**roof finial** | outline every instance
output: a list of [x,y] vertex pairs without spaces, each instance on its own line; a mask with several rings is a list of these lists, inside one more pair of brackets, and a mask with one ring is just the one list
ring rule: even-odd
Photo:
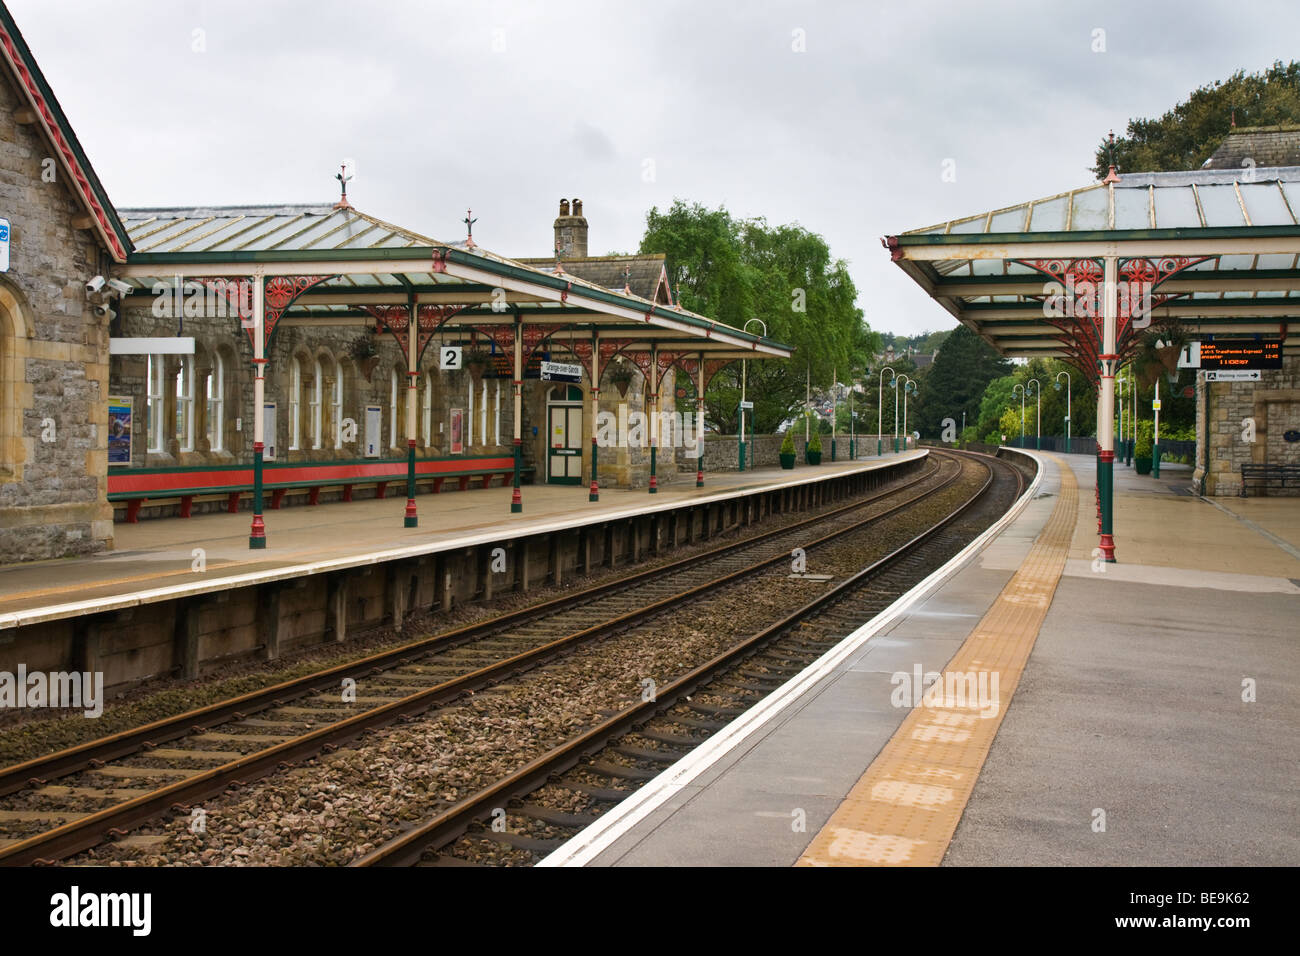
[[558,275],[564,273],[561,264],[562,252],[563,252],[561,244],[557,240],[555,247],[555,262],[554,273]]
[[353,177],[345,174],[347,166],[346,162],[340,165],[340,172],[335,174],[334,178],[339,181],[341,188],[341,196],[338,202],[334,205],[333,209],[341,209],[352,208],[346,194],[347,184]]
[[1103,183],[1115,183],[1120,181],[1120,176],[1118,175],[1115,163],[1114,151],[1115,137],[1112,129],[1109,134],[1108,143],[1109,167],[1107,175],[1103,180]]
[[472,217],[472,209],[467,209],[467,215],[462,221],[467,225],[467,231],[466,248],[474,248],[475,244],[472,237],[472,226],[478,220]]
[[680,283],[677,283],[674,290],[674,308],[678,310],[682,310],[681,301]]
[[1230,113],[1230,125],[1233,129],[1236,127],[1235,118],[1235,108],[1233,108]]
[[623,292],[626,294],[631,294],[630,283],[630,264],[625,264],[624,275],[624,283]]

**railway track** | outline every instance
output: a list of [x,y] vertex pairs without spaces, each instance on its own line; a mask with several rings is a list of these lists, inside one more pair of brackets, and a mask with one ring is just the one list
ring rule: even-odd
[[[938,455],[913,482],[880,491],[836,509],[741,541],[305,677],[0,770],[0,826],[9,842],[0,846],[0,864],[15,865],[55,861],[117,836],[158,815],[181,809],[235,786],[344,744],[369,730],[411,717],[519,675],[583,643],[613,634],[646,617],[703,597],[788,558],[792,547],[815,548],[874,525],[953,485],[962,472],[954,456]],[[353,681],[349,700],[339,690]]]
[[776,688],[795,675],[949,559],[1005,511],[1023,492],[1025,480],[1019,469],[990,458],[988,480],[964,502],[906,542],[796,610],[659,689],[655,698],[607,715],[606,719],[354,861],[356,866],[473,865],[487,861],[499,865],[529,865],[538,861]]

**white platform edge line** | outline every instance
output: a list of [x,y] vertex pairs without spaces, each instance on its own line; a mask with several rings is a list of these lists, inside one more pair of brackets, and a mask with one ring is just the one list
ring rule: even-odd
[[657,501],[647,507],[633,507],[585,516],[577,520],[557,518],[538,525],[501,526],[498,530],[404,547],[211,579],[206,581],[131,592],[117,597],[49,605],[0,614],[0,630],[93,613],[120,610],[175,598],[196,596],[256,584],[270,583],[324,572],[348,569],[528,536],[575,528],[670,510],[725,501],[856,473],[878,470],[884,462],[896,464],[929,456],[926,449],[914,449],[895,458],[860,462],[861,466],[826,474],[827,478],[809,477],[759,487],[723,491],[687,499]]
[[1031,484],[1007,513],[947,562],[869,622],[851,634],[802,671],[626,799],[538,862],[537,867],[583,867],[631,831],[633,827],[812,688],[862,645],[952,576],[1021,515],[1041,484],[1046,462],[1042,457],[1025,449],[1010,449],[1038,461],[1039,469]]

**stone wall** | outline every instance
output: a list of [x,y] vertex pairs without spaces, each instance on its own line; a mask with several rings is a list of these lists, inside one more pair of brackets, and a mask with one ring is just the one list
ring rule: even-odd
[[[284,323],[269,348],[265,400],[276,404],[275,461],[341,461],[363,458],[365,407],[373,404],[381,408],[383,458],[405,458],[406,402],[404,358],[391,335],[372,336],[368,320],[349,326],[309,326]],[[166,432],[162,447],[149,451],[148,356],[113,356],[111,394],[131,397],[135,414],[131,468],[247,464],[252,460],[254,393],[250,342],[236,317],[218,315],[215,300],[207,315],[176,319],[162,306],[156,312],[149,296],[136,296],[124,311],[121,335],[131,337],[186,335],[196,339],[193,367],[193,440],[188,451],[178,435],[175,378],[184,357],[161,356],[166,384],[159,408]],[[465,455],[510,454],[513,438],[513,398],[510,380],[485,377],[475,385],[469,371],[438,371],[433,345],[422,358],[417,399],[417,456],[450,456],[448,425],[452,408],[462,409],[466,423]],[[649,477],[648,429],[624,428],[613,446],[600,449],[600,484],[606,487],[645,488]],[[525,465],[535,466],[537,482],[546,481],[548,396],[564,394],[565,386],[529,379],[523,384],[522,455]],[[647,391],[644,377],[635,372],[625,394],[607,380],[600,396],[600,411],[635,426],[631,413],[643,411]],[[592,420],[589,381],[582,381],[582,484],[590,483],[590,447],[596,423]],[[685,451],[665,433],[658,455],[657,474],[661,483],[673,480]],[[222,371],[220,440],[215,433],[216,416],[209,407],[207,381],[216,382],[218,366]],[[296,357],[300,371],[297,448],[292,437],[292,362]],[[321,447],[315,447],[315,379],[318,362],[325,398],[321,411]],[[662,410],[671,415],[676,411],[674,376],[670,369],[661,381]],[[354,441],[335,442],[335,419],[351,419],[358,426]],[[397,370],[397,443],[393,443],[393,370]],[[141,516],[174,513],[174,504],[143,508]],[[194,512],[223,508],[222,501],[194,502]],[[333,407],[337,377],[342,376],[342,411]],[[430,430],[425,433],[425,393],[430,395]],[[481,410],[486,388],[486,434]],[[555,359],[564,360],[567,354],[556,348]],[[326,491],[320,500],[339,496]]]
[[[704,469],[705,473],[735,471],[739,468],[738,436],[734,435],[708,435],[704,444]],[[747,440],[747,467],[772,468],[780,466],[779,452],[783,434],[750,436]],[[856,440],[856,450],[859,457],[875,456],[876,440],[874,434],[868,437],[858,436]],[[850,439],[846,436],[836,436],[836,459],[849,457]],[[797,467],[803,463],[805,440],[800,430],[794,440]],[[696,459],[683,456],[678,461],[679,471],[694,473],[697,469]],[[822,435],[823,463],[831,460],[831,439],[829,435]]]
[[109,273],[92,233],[72,227],[82,210],[36,125],[17,123],[14,112],[26,105],[6,76],[0,80],[0,208],[11,223],[10,270],[0,278],[0,563],[41,559],[92,552],[112,545],[112,519],[106,500],[108,340],[107,321],[95,318],[83,284],[94,275]]
[[[1197,429],[1199,448],[1193,482],[1198,487],[1203,476],[1207,495],[1237,495],[1240,491],[1240,468],[1245,463],[1300,464],[1300,442],[1285,442],[1283,435],[1289,430],[1300,431],[1300,356],[1286,356],[1281,370],[1263,370],[1260,382],[1205,382],[1203,373],[1197,377]],[[1249,418],[1255,421],[1255,441],[1245,441],[1243,420]],[[1300,495],[1300,488],[1269,488],[1268,495]],[[1203,441],[1207,408],[1210,422],[1209,445]]]
[[[358,460],[365,457],[365,410],[368,405],[380,406],[381,435],[379,459],[406,459],[407,376],[404,356],[392,335],[372,335],[373,326],[360,320],[355,326],[309,327],[285,323],[277,331],[269,348],[264,401],[276,404],[275,434],[265,436],[277,462]],[[148,401],[148,356],[113,356],[111,364],[112,394],[131,397],[134,413],[131,467],[157,468],[252,463],[255,403],[251,344],[237,317],[212,314],[178,321],[160,307],[161,317],[135,297],[123,317],[121,335],[131,337],[186,335],[195,338],[194,356],[154,356],[163,363],[165,386],[161,404],[164,440],[152,451]],[[513,440],[513,397],[510,380],[485,377],[476,383],[468,370],[438,371],[434,345],[423,356],[416,403],[416,452],[419,457],[450,457],[450,410],[459,407],[463,417],[463,456],[509,454]],[[193,365],[193,436],[188,449],[182,441],[184,426],[177,426],[176,376],[184,360]],[[538,417],[536,406],[543,382],[525,384],[524,435]],[[297,442],[294,438],[293,359],[298,361]],[[534,443],[524,440],[524,464],[533,464]],[[320,426],[316,427],[317,374],[321,379]],[[217,509],[221,502],[195,502],[195,511]],[[209,388],[221,401],[220,417],[207,397]],[[426,394],[429,402],[429,429],[425,428]],[[336,385],[341,377],[341,404]],[[323,493],[321,501],[339,496]]]

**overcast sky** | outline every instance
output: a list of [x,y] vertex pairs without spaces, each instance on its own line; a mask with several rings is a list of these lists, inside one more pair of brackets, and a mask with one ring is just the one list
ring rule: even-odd
[[[590,254],[636,251],[648,209],[679,198],[778,223],[795,222],[826,237],[833,254],[848,261],[870,326],[907,334],[956,324],[889,261],[878,237],[1087,185],[1093,147],[1111,127],[1120,133],[1130,117],[1159,115],[1204,83],[1296,56],[1300,3],[1277,3],[821,2],[455,2],[304,0],[6,0],[116,206],[334,201],[339,161],[356,161],[350,196],[358,209],[440,239],[461,240],[466,206],[473,206],[479,244],[508,256],[549,255],[559,197],[580,197],[590,224]],[[941,176],[951,158],[956,182]]]

